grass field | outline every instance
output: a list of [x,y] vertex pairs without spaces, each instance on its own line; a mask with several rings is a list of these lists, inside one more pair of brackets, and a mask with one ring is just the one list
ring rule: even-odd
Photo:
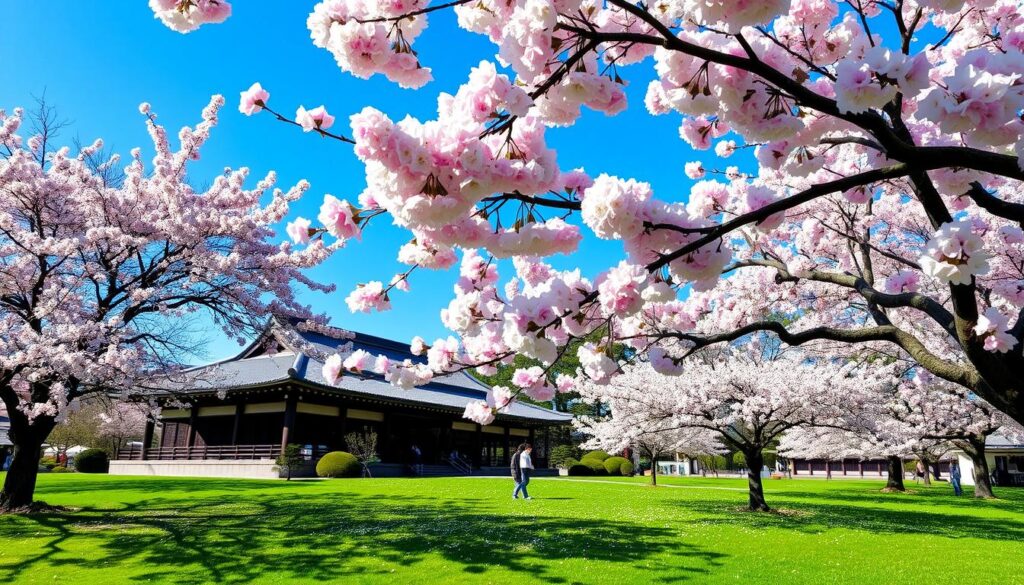
[[959,583],[1021,583],[1024,554],[1024,490],[1002,489],[1000,501],[955,499],[945,484],[903,495],[880,494],[881,481],[771,481],[766,484],[767,501],[782,512],[762,514],[740,511],[746,496],[741,480],[670,479],[654,490],[638,479],[537,479],[531,483],[532,501],[510,500],[511,480],[484,478],[272,481],[41,475],[37,497],[51,504],[77,508],[67,513],[26,516],[0,516],[0,583],[116,584],[121,583],[669,583],[681,582],[778,583]]

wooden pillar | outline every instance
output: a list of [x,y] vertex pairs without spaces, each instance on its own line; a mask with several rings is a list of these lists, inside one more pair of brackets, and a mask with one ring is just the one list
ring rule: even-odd
[[286,396],[286,403],[281,436],[281,452],[284,453],[285,448],[289,442],[291,437],[292,431],[294,427],[297,403],[297,395],[293,392]]
[[196,426],[198,415],[198,407],[194,404],[192,404],[190,409],[189,426],[189,433],[187,443],[187,447],[191,448],[195,445],[196,431]]
[[482,456],[481,452],[482,448],[482,426],[477,423],[475,431],[474,449],[472,457],[473,464],[479,469],[482,465]]
[[147,417],[143,436],[141,457],[142,461],[147,459],[147,450],[152,447],[155,423],[151,418]]
[[231,441],[232,446],[239,445],[238,441],[240,433],[240,429],[242,422],[242,418],[244,414],[245,405],[240,401],[236,406],[232,430]]
[[511,443],[510,438],[510,430],[508,425],[504,425],[504,445],[503,464],[506,466],[510,465],[511,459],[510,447]]
[[347,428],[348,408],[343,406],[339,408],[340,419],[339,422],[339,437],[337,443],[334,447],[340,450],[347,450],[347,445],[345,441],[345,437],[347,433]]

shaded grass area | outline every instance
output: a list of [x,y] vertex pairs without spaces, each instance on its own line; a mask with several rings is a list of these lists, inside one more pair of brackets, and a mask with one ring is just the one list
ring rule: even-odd
[[511,501],[511,481],[483,478],[393,479],[282,482],[276,481],[42,475],[37,496],[49,503],[77,508],[67,512],[26,516],[0,516],[0,583],[368,583],[677,583],[682,582],[885,583],[924,578],[931,583],[958,582],[961,571],[932,569],[953,566],[972,567],[972,581],[1010,583],[1019,578],[1019,559],[1024,558],[1024,491],[1003,490],[995,502],[953,497],[943,484],[908,494],[880,494],[880,481],[774,481],[766,483],[766,497],[782,514],[741,512],[746,497],[743,480],[663,479],[664,487],[650,488],[637,479],[538,479],[530,484],[535,501]]

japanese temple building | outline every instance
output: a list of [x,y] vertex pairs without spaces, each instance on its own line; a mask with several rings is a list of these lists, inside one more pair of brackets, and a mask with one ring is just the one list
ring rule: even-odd
[[[174,374],[146,393],[162,407],[159,420],[148,423],[142,445],[118,452],[110,468],[111,474],[150,475],[201,475],[235,477],[278,477],[274,462],[286,444],[299,444],[312,464],[325,452],[346,449],[345,437],[347,433],[374,431],[378,436],[377,453],[382,463],[374,467],[375,475],[408,474],[414,461],[413,446],[418,447],[422,464],[452,467],[452,471],[486,470],[491,467],[507,468],[509,454],[519,442],[534,444],[534,463],[539,469],[548,466],[548,428],[570,423],[571,415],[518,401],[485,427],[461,417],[467,402],[484,398],[488,388],[465,372],[436,377],[431,383],[408,391],[394,386],[376,374],[345,374],[336,386],[328,385],[321,375],[324,358],[339,351],[361,349],[396,360],[424,361],[410,353],[409,345],[365,334],[302,331],[284,321],[272,320],[263,333],[233,358]],[[452,463],[453,451],[460,459]]]

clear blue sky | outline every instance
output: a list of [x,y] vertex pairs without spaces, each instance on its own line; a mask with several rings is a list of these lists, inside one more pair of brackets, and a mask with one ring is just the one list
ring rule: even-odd
[[[17,1],[4,3],[0,27],[0,107],[32,106],[33,95],[44,95],[72,123],[64,139],[104,137],[108,147],[125,154],[135,145],[151,151],[138,104],[147,100],[173,133],[184,124],[195,124],[210,95],[220,93],[228,99],[218,128],[192,171],[192,181],[201,186],[225,166],[249,166],[256,177],[273,168],[285,188],[305,177],[313,187],[290,214],[314,218],[324,192],[354,200],[365,184],[362,167],[347,145],[305,134],[264,114],[248,118],[237,112],[238,93],[257,80],[271,92],[271,105],[283,113],[323,104],[337,117],[336,130],[348,134],[348,116],[371,104],[397,120],[408,114],[427,120],[434,117],[438,92],[454,92],[479,60],[492,58],[496,51],[486,38],[459,30],[449,12],[431,15],[431,25],[416,45],[423,62],[433,68],[435,80],[419,91],[403,90],[381,78],[362,81],[340,71],[329,53],[312,45],[304,22],[314,1],[241,0],[234,3],[235,15],[222,25],[209,25],[187,35],[176,34],[157,21],[143,0],[109,3]],[[691,182],[683,175],[683,163],[700,158],[711,168],[723,168],[727,161],[715,162],[713,152],[694,153],[678,136],[679,115],[651,117],[644,108],[643,97],[653,73],[650,61],[626,70],[630,108],[615,118],[588,111],[574,128],[550,130],[547,140],[557,150],[563,170],[582,166],[593,175],[603,172],[649,181],[660,199],[684,201]],[[305,293],[303,300],[331,316],[333,325],[403,340],[418,334],[430,339],[445,334],[438,312],[449,302],[456,273],[418,272],[412,280],[413,294],[396,293],[390,313],[351,315],[343,299],[358,281],[386,280],[404,267],[394,260],[398,246],[408,240],[408,233],[379,221],[362,238],[311,273],[318,280],[337,284],[339,291],[331,295]],[[590,278],[619,260],[621,244],[598,241],[584,228],[585,242],[578,255],[553,260],[562,269],[577,263]],[[232,353],[235,344],[211,335],[210,358]],[[728,164],[750,163],[748,151],[729,160]]]

